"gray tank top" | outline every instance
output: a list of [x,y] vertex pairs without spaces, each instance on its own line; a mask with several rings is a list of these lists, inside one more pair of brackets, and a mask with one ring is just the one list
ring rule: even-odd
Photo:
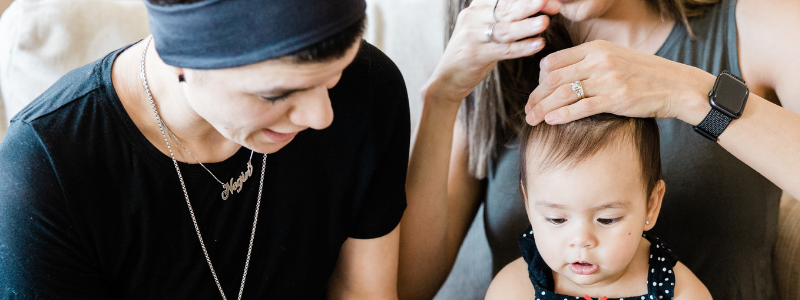
[[[691,269],[708,288],[715,299],[776,299],[771,260],[776,234],[781,190],[765,178],[715,143],[709,141],[693,131],[690,125],[675,119],[659,120],[663,169],[666,183],[666,193],[657,225],[651,232],[671,246],[678,259]],[[681,22],[677,22],[666,41],[656,55],[700,68],[715,75],[726,69],[741,77],[738,59],[735,8],[736,0],[723,0],[703,16],[689,19],[697,39],[692,40]],[[497,159],[491,163],[484,212],[485,230],[492,254],[494,273],[521,255],[515,239],[529,224],[523,203],[518,192],[518,145],[513,142],[501,150]]]

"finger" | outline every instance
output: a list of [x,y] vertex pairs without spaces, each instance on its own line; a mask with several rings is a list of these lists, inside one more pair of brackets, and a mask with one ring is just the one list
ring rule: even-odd
[[545,116],[551,112],[562,107],[575,103],[579,100],[576,92],[572,90],[571,85],[562,85],[556,89],[553,93],[535,105],[531,105],[530,111],[526,117],[526,121],[531,125],[535,125],[545,120]]
[[559,1],[548,1],[544,8],[540,11],[548,15],[555,15],[559,13],[560,12],[561,4]]
[[580,45],[555,52],[547,56],[540,61],[540,66],[541,72],[545,73],[572,65],[585,59],[588,54],[593,52],[597,52],[604,48],[606,42],[602,41],[594,41],[586,43]]
[[549,1],[545,0],[500,0],[497,4],[497,6],[494,12],[497,17],[500,21],[519,21],[530,17],[539,12],[546,7]]
[[564,124],[590,116],[605,112],[602,107],[604,103],[608,103],[602,97],[593,97],[591,98],[586,98],[573,104],[563,107],[549,113],[545,117],[545,122],[552,125]]
[[510,43],[488,43],[486,48],[489,53],[485,57],[490,57],[494,61],[513,59],[526,56],[530,56],[536,53],[542,49],[545,43],[544,39],[540,37],[536,37]]
[[586,80],[590,75],[583,71],[585,70],[583,64],[578,63],[560,69],[549,72],[544,72],[540,73],[539,84],[529,96],[529,103],[532,107],[539,103],[542,100],[549,96],[558,88],[571,83],[577,80]]
[[494,25],[493,30],[493,41],[500,43],[509,43],[539,34],[546,29],[549,24],[549,16],[538,16],[536,17],[514,22],[501,22]]

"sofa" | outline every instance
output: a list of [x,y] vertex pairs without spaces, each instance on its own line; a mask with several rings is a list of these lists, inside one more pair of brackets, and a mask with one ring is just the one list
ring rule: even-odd
[[[0,18],[0,117],[0,137],[4,135],[8,120],[66,72],[97,59],[119,47],[135,42],[149,35],[146,13],[142,0],[15,0]],[[409,92],[412,128],[416,127],[422,104],[419,91],[436,66],[444,49],[445,7],[447,1],[415,0],[368,0],[368,27],[364,37],[393,59],[403,74]],[[482,299],[491,279],[491,258],[483,227],[482,213],[480,210],[462,246],[452,272],[435,299]],[[774,272],[781,299],[788,300],[800,300],[800,203],[785,194],[781,202],[778,238],[774,250]],[[4,7],[3,3],[10,0],[0,0],[0,10]]]

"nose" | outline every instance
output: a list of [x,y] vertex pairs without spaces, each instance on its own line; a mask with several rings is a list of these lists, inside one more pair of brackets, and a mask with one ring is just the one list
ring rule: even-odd
[[572,233],[572,236],[570,242],[570,248],[594,248],[597,244],[597,239],[590,227],[583,224],[576,224],[575,228]]
[[289,114],[289,118],[292,123],[299,126],[312,128],[318,130],[326,128],[331,125],[333,118],[333,112],[327,88],[323,86],[308,91],[301,98],[294,102],[294,106]]

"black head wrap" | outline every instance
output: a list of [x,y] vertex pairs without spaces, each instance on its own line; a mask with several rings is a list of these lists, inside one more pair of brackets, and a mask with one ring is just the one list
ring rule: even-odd
[[158,54],[167,65],[195,69],[215,69],[241,66],[287,55],[315,44],[341,31],[365,17],[366,4],[365,0],[206,0],[194,3],[162,6],[145,1],[148,11],[150,27]]

